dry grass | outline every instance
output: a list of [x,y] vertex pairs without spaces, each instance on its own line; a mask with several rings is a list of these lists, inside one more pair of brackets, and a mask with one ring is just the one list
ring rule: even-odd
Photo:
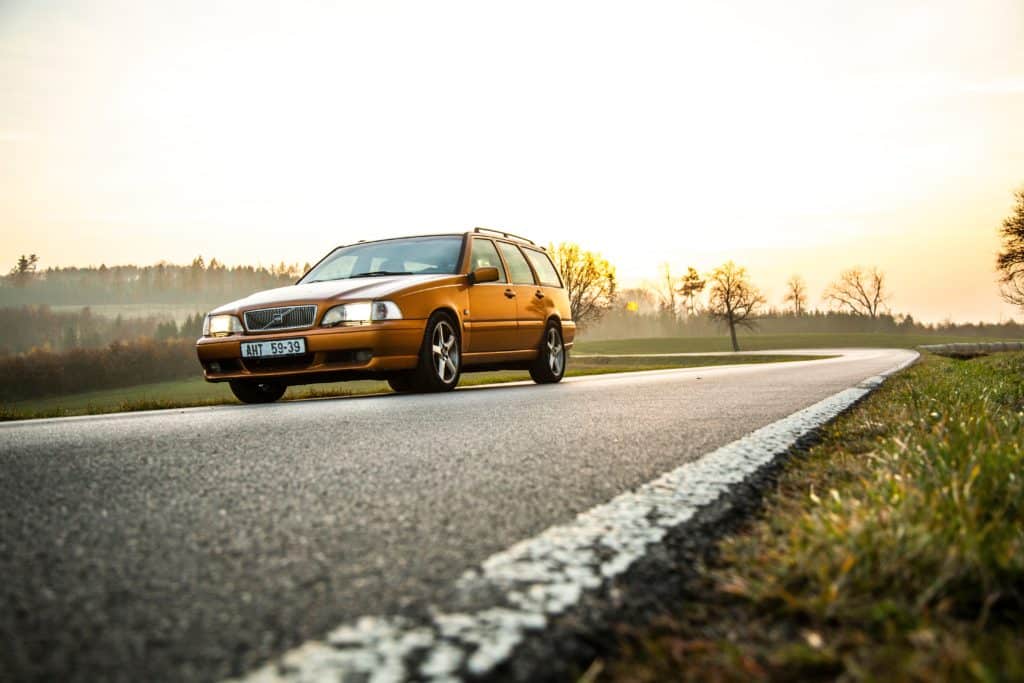
[[622,627],[619,655],[591,666],[588,679],[641,681],[854,680],[1024,680],[1024,375],[1024,354],[1004,354],[967,361],[931,357],[894,379],[855,410],[828,428],[822,443],[789,463],[761,518],[740,533],[721,542],[714,557],[696,573],[674,613],[641,628]]

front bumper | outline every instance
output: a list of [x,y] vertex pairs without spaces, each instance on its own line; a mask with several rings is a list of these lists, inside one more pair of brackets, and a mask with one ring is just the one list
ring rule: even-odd
[[[313,328],[269,334],[243,334],[213,338],[204,337],[197,341],[197,354],[207,381],[218,382],[240,379],[261,379],[274,378],[287,383],[298,384],[336,379],[377,376],[392,371],[411,369],[416,366],[426,324],[426,320],[395,320],[353,327]],[[305,338],[307,351],[304,355],[275,358],[242,359],[241,342],[285,340]]]

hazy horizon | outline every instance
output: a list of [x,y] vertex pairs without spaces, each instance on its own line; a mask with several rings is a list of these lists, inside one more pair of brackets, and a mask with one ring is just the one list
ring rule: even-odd
[[1023,314],[1000,300],[994,269],[999,227],[1024,181],[1024,7],[1017,1],[790,3],[780,7],[747,0],[680,7],[675,3],[526,3],[497,7],[475,3],[340,3],[334,6],[260,3],[7,2],[0,6],[0,267],[9,268],[20,253],[39,253],[42,267],[191,261],[197,254],[231,263],[313,262],[338,243],[402,234],[500,227],[546,242],[576,241],[616,264],[623,287],[656,277],[660,262],[706,270],[729,258],[746,266],[773,305],[780,305],[786,278],[797,272],[806,278],[814,306],[828,281],[849,265],[877,265],[889,274],[893,309],[926,321],[994,321]]

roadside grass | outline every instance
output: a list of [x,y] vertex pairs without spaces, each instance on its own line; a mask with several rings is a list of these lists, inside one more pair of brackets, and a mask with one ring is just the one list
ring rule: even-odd
[[[0,421],[7,420],[29,419],[231,404],[239,404],[225,383],[211,384],[199,377],[187,379],[8,403],[0,405]],[[673,358],[603,358],[599,357],[571,358],[566,376],[577,376],[609,373],[709,366],[740,363],[746,364],[820,359],[830,357],[821,355],[787,356],[765,354],[736,357],[716,356]],[[391,392],[385,381],[355,381],[290,387],[283,400],[298,400],[384,393]],[[471,386],[530,380],[526,371],[496,371],[464,374],[459,386]]]
[[583,679],[627,681],[852,680],[1024,680],[1024,354],[1015,352],[963,361],[926,355],[919,364],[891,379],[865,402],[824,430],[822,443],[788,461],[760,517],[720,543],[705,564],[695,569],[671,614],[642,627],[620,627],[618,654],[593,664]]
[[[1004,340],[961,336],[898,334],[844,333],[817,333],[774,335],[755,334],[740,335],[739,342],[742,351],[757,351],[810,348],[841,348],[858,347],[881,348],[913,348],[927,344],[966,343]],[[580,353],[610,354],[647,353],[683,353],[726,352],[732,350],[727,336],[707,337],[662,337],[589,341],[585,339],[577,341],[574,350]]]

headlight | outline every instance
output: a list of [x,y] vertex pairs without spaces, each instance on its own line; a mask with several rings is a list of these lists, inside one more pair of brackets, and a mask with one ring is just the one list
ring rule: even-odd
[[375,321],[392,320],[402,319],[402,314],[399,308],[394,302],[388,301],[376,301],[372,303],[371,320]]
[[345,304],[334,307],[327,311],[321,322],[321,326],[338,326],[359,325],[377,321],[401,319],[402,315],[400,309],[393,301],[376,301],[374,302],[361,302]]
[[207,315],[204,320],[203,329],[203,336],[220,337],[243,332],[243,328],[239,319],[233,315]]

